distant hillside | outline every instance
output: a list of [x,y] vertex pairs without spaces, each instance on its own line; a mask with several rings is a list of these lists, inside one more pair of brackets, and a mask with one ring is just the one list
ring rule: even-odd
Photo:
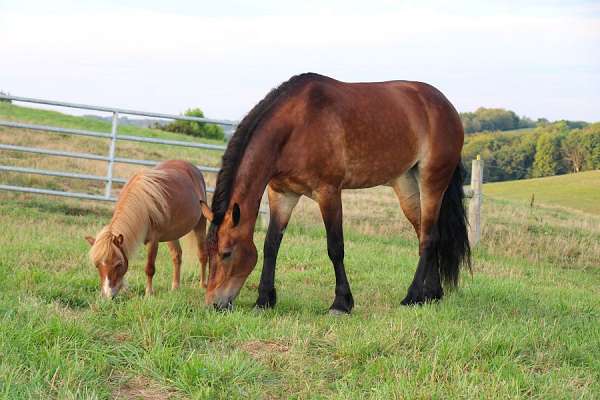
[[512,200],[527,203],[531,201],[532,195],[536,196],[533,204],[540,204],[565,207],[595,214],[600,215],[600,170],[542,178],[484,184],[483,195],[491,198]]
[[[151,128],[158,125],[164,124],[165,120],[161,119],[141,118],[132,118],[125,116],[121,116],[123,117],[119,117],[119,124],[126,125],[136,126],[146,128]],[[99,120],[110,122],[112,121],[112,116],[103,116],[93,115],[87,114],[89,115],[83,115],[84,118],[98,119]]]

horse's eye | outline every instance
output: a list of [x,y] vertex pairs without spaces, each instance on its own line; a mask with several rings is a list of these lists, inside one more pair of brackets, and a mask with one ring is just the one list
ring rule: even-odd
[[227,252],[223,252],[221,256],[223,260],[227,259],[231,256],[232,252],[230,251],[225,251]]

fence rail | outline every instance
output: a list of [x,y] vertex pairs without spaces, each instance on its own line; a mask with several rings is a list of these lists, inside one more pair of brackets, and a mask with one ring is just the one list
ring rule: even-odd
[[[110,107],[89,105],[0,94],[0,99],[14,101],[112,113],[111,132],[103,132],[33,124],[0,120],[0,126],[49,133],[100,138],[110,140],[107,155],[56,150],[7,144],[0,144],[0,150],[14,151],[54,156],[75,158],[107,162],[107,172],[105,176],[99,176],[86,174],[4,165],[0,165],[0,171],[61,177],[66,178],[98,181],[102,181],[106,184],[103,196],[89,193],[69,192],[22,186],[6,185],[0,185],[1,190],[46,194],[95,200],[116,201],[112,193],[114,183],[120,184],[125,183],[126,179],[112,176],[115,163],[149,166],[156,166],[161,161],[124,158],[116,156],[118,141],[126,141],[148,143],[211,150],[223,152],[227,146],[220,145],[145,137],[120,134],[118,130],[119,124],[119,116],[123,114],[175,120],[191,121],[235,127],[238,122],[229,120],[193,117],[141,111]],[[204,165],[196,166],[204,173],[217,173],[220,168]],[[215,189],[208,187],[207,192],[213,192]]]

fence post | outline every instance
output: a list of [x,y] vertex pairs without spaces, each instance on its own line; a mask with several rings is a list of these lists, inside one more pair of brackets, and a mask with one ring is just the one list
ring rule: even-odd
[[266,229],[268,229],[269,224],[270,220],[270,209],[268,195],[268,190],[266,190],[263,194],[259,208],[259,217],[261,221],[262,226]]
[[108,200],[111,196],[112,190],[113,172],[115,153],[116,142],[118,125],[119,113],[115,111],[113,114],[111,132],[111,139],[109,148],[109,152],[108,159],[109,157],[108,166],[106,180],[105,192],[105,196]]
[[471,246],[475,246],[479,241],[481,237],[481,212],[482,194],[483,172],[483,161],[478,154],[476,159],[472,160],[471,183],[470,189],[471,187],[472,196],[469,203],[468,219],[469,223],[469,239]]

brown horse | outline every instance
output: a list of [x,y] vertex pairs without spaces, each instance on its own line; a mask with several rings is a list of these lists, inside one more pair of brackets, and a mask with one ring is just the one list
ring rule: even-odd
[[206,192],[204,179],[200,171],[190,163],[178,160],[169,160],[160,164],[153,169],[140,172],[133,176],[125,186],[120,194],[111,222],[100,231],[95,239],[91,237],[85,237],[91,245],[90,257],[99,272],[102,296],[111,298],[115,296],[123,286],[124,276],[128,269],[128,260],[142,242],[147,244],[148,255],[145,271],[147,276],[146,295],[153,294],[152,281],[155,271],[155,262],[159,242],[167,242],[174,266],[172,282],[172,289],[179,288],[182,250],[178,239],[192,231],[196,239],[198,255],[201,266],[201,283],[205,287],[205,269],[207,258],[204,248],[206,228],[206,220],[202,210],[210,212],[206,203]]
[[276,300],[274,280],[276,258],[285,228],[300,196],[305,195],[318,202],[326,228],[328,253],[334,268],[336,281],[335,298],[330,310],[335,313],[350,313],[354,303],[343,262],[344,255],[341,190],[388,185],[394,189],[404,213],[415,229],[419,242],[420,258],[414,279],[402,304],[417,304],[443,298],[442,282],[457,285],[460,265],[470,259],[462,191],[463,179],[460,157],[464,134],[459,115],[444,95],[432,86],[420,82],[398,81],[371,83],[345,83],[311,72],[293,77],[272,91],[252,109],[239,125],[225,152],[212,203],[212,223],[207,237],[210,269],[206,302],[218,308],[229,308],[257,261],[257,252],[253,242],[253,234],[261,197],[267,185],[270,205],[270,222],[264,245],[264,261],[256,307],[274,307]]

